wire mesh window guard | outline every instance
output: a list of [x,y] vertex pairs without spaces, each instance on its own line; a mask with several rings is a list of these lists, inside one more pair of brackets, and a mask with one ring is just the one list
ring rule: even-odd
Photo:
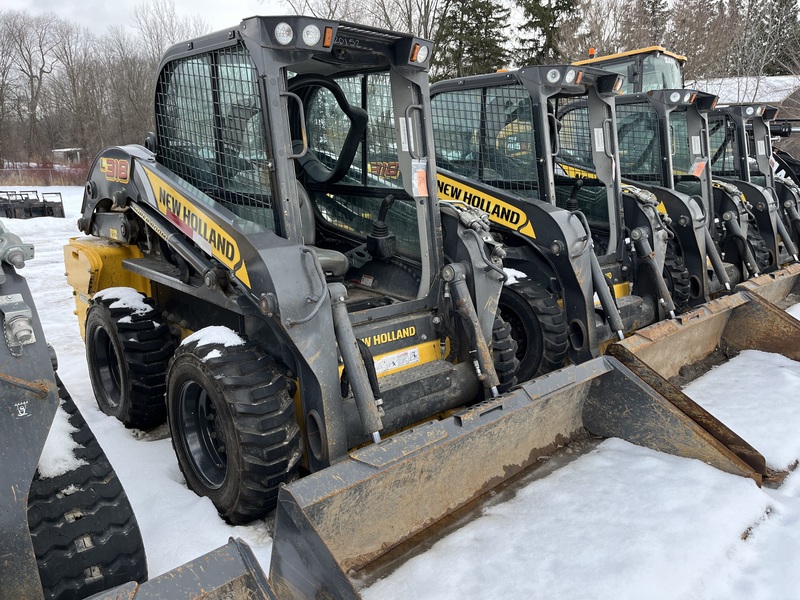
[[530,96],[520,85],[506,85],[482,89],[460,90],[438,94],[432,101],[434,135],[437,165],[443,168],[526,197],[538,199],[537,184],[535,133]]
[[241,218],[274,229],[274,217],[264,135],[265,131],[256,71],[244,47],[240,45],[170,62],[161,73],[156,95],[156,124],[159,152],[158,161],[182,179]]

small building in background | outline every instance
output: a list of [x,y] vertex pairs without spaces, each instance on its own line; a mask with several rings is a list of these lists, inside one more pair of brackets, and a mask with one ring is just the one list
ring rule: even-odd
[[53,158],[54,163],[65,165],[80,164],[83,162],[84,156],[84,148],[61,148],[52,150]]

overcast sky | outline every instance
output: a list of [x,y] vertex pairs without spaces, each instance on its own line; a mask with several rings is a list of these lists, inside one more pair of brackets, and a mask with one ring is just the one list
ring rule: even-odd
[[[25,10],[33,14],[50,12],[101,33],[110,25],[129,23],[134,8],[141,0],[131,2],[108,0],[0,0],[0,9]],[[210,26],[212,31],[238,24],[243,18],[259,14],[285,14],[290,12],[284,4],[277,0],[174,0],[177,14],[182,15],[200,15]]]

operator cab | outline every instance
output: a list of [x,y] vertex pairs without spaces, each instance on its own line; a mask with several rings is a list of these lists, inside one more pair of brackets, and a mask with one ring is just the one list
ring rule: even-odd
[[684,87],[683,68],[687,60],[685,56],[671,52],[660,46],[652,46],[620,53],[592,58],[575,62],[574,65],[589,65],[604,69],[625,76],[625,83],[622,90],[623,94],[643,92],[661,89],[679,89]]

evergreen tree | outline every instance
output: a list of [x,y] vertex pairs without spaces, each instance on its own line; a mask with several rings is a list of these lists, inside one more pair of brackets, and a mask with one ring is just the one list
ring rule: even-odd
[[517,61],[521,64],[543,64],[552,63],[567,59],[561,49],[560,42],[563,36],[561,29],[564,24],[577,9],[577,0],[519,0],[519,5],[522,10],[524,22],[521,27],[521,37]]
[[621,44],[628,50],[655,45],[662,45],[666,43],[669,21],[669,14],[666,0],[626,0],[624,7],[620,40]]
[[508,19],[510,10],[490,0],[454,0],[440,21],[435,40],[436,43],[432,60],[431,76],[433,80],[493,72],[506,66],[508,61],[507,38]]

